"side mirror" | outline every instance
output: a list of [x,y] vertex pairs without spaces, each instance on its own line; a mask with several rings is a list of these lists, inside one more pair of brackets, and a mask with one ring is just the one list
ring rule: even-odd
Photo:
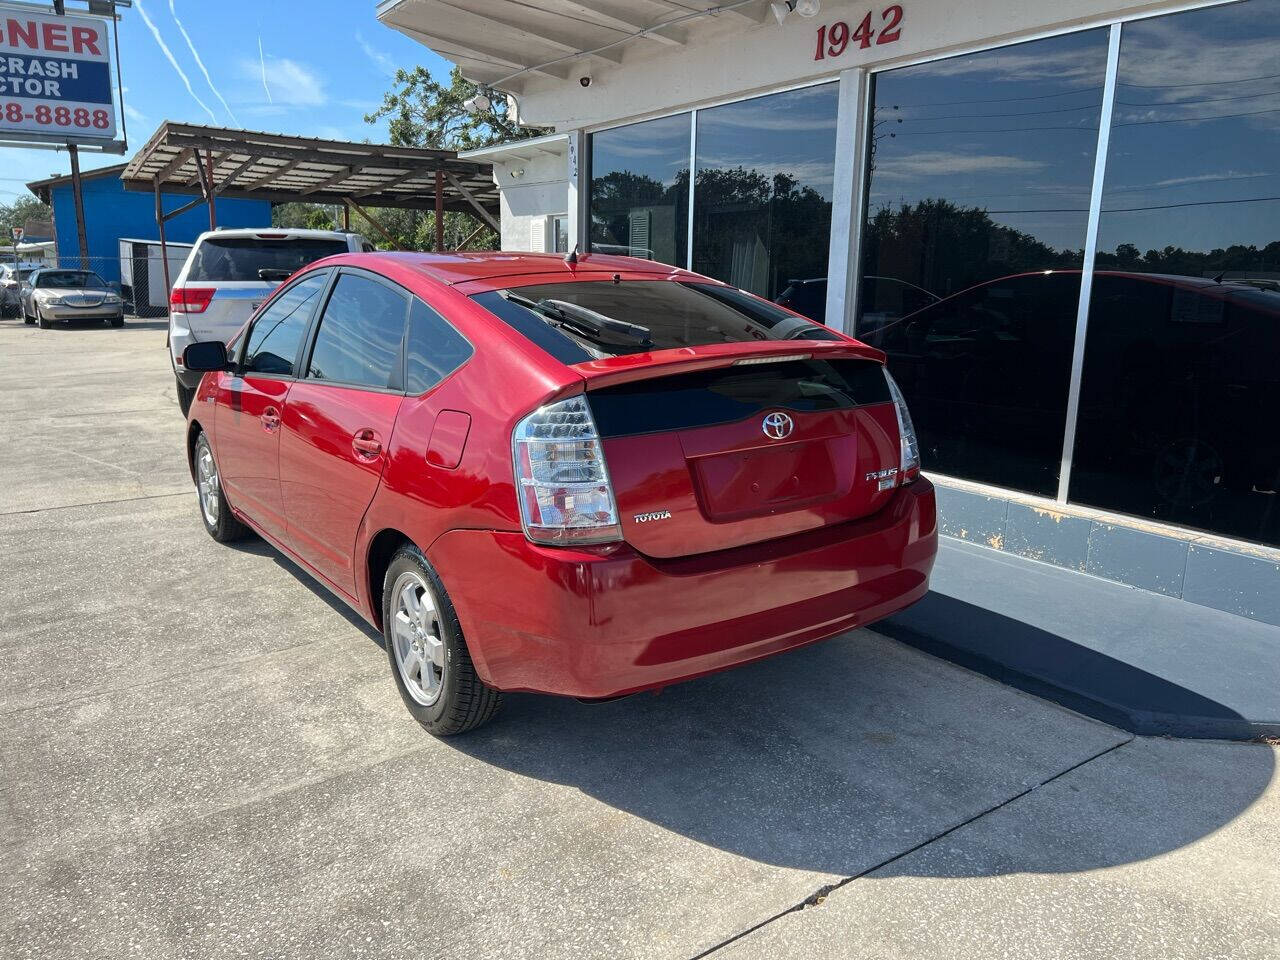
[[219,341],[209,341],[189,344],[184,350],[182,357],[183,366],[188,370],[193,372],[224,371],[230,369],[225,344]]

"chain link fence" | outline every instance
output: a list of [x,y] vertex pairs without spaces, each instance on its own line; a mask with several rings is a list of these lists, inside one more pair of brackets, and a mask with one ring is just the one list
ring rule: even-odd
[[[169,292],[165,282],[164,266],[158,242],[137,242],[121,240],[124,256],[91,256],[82,260],[78,255],[53,256],[47,253],[40,257],[19,251],[16,260],[12,248],[0,252],[0,267],[13,268],[16,263],[22,278],[28,276],[31,270],[49,268],[78,270],[87,269],[97,274],[110,288],[119,292],[125,302],[125,314],[141,318],[166,316]],[[183,266],[190,249],[191,244],[168,244],[169,280],[171,284]],[[0,302],[6,315],[14,315],[18,309],[19,288],[5,286],[0,293]]]

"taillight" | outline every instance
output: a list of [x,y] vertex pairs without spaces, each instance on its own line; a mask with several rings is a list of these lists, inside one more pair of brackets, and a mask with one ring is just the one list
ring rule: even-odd
[[198,314],[204,312],[208,307],[215,293],[215,288],[187,287],[172,289],[170,300],[170,311],[176,313],[185,313]]
[[597,543],[622,539],[615,502],[596,428],[586,398],[580,395],[542,407],[519,422],[513,432],[513,455],[516,484],[525,534],[531,541],[548,544]]
[[884,372],[896,410],[900,436],[901,451],[899,469],[899,475],[903,484],[913,481],[920,474],[920,460],[917,436],[907,405],[900,389],[886,367]]

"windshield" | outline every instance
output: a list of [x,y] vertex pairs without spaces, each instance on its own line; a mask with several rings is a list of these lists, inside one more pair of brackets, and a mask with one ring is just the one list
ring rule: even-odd
[[831,330],[733,288],[710,284],[666,281],[617,281],[605,280],[544,284],[477,294],[471,298],[565,364],[620,355],[711,344],[778,340],[839,340]]
[[[290,239],[275,239],[255,237],[214,237],[201,242],[193,252],[187,281],[278,281],[316,260],[347,251],[348,245],[345,239],[302,238]],[[261,276],[260,271],[268,271],[268,277]]]
[[90,271],[56,270],[57,271],[41,271],[37,276],[34,283],[35,288],[42,288],[75,289],[84,288],[105,289],[107,285],[105,281],[94,272]]

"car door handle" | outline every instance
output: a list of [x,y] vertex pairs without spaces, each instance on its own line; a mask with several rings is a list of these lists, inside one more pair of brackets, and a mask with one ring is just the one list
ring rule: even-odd
[[376,432],[367,428],[356,432],[352,440],[352,447],[357,456],[369,459],[378,457],[382,451],[382,444]]
[[260,415],[260,420],[265,430],[269,432],[273,432],[280,426],[280,415],[278,410],[273,407],[266,407]]

